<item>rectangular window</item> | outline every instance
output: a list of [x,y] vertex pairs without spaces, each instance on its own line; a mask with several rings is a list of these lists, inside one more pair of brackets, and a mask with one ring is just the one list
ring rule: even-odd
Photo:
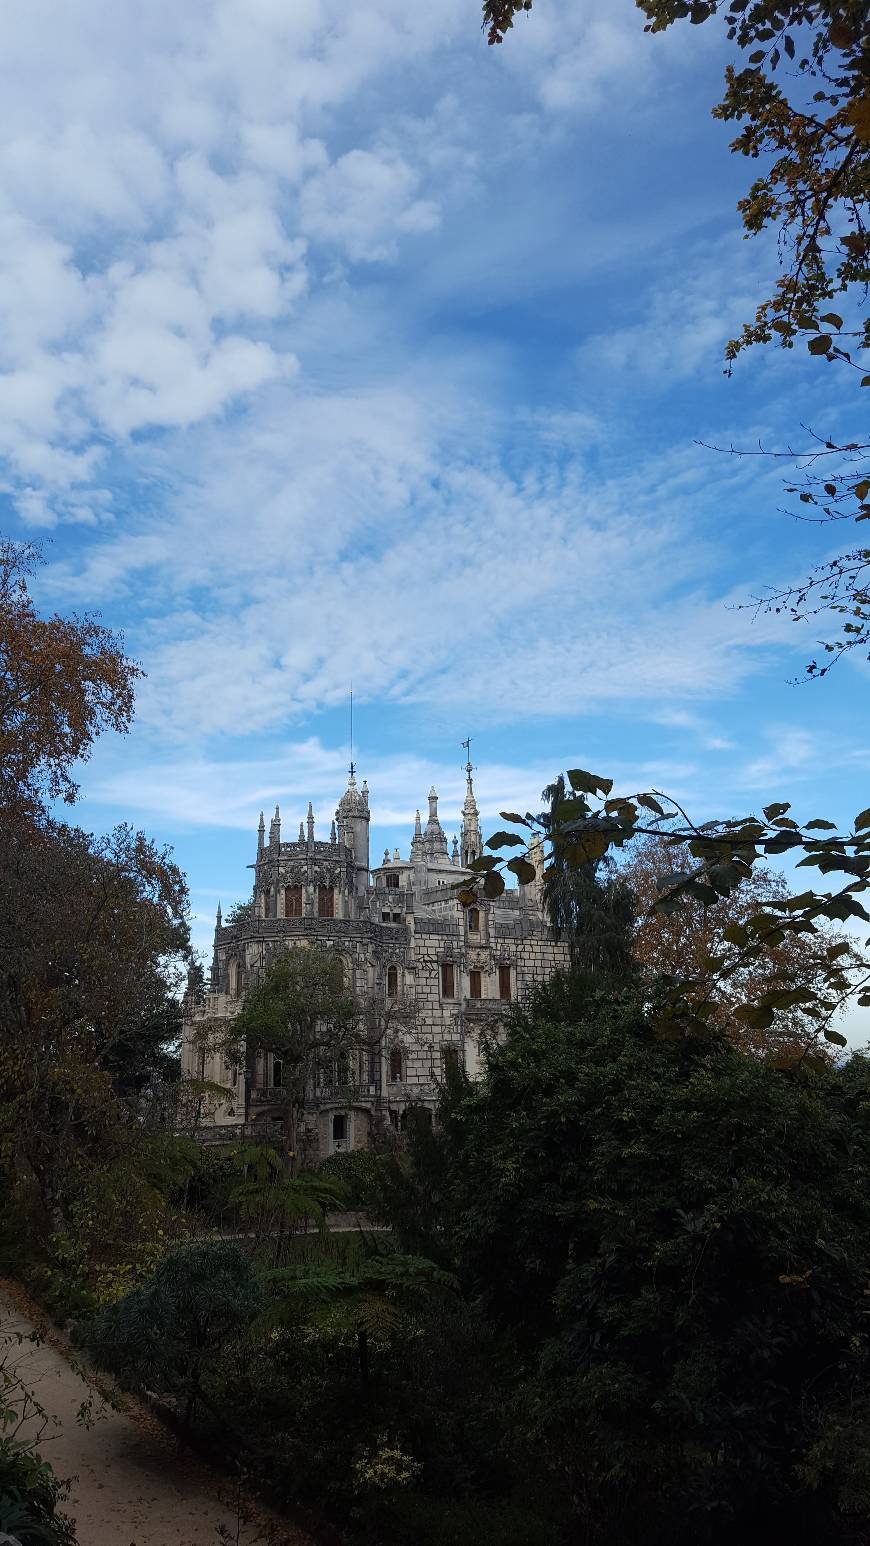
[[382,922],[388,924],[391,922],[391,914],[388,912],[382,912]]
[[388,873],[386,877],[386,887],[392,889],[398,889],[400,877],[398,873]]
[[284,892],[284,907],[285,917],[301,917],[303,910],[303,895],[301,886],[287,886]]
[[392,922],[395,924],[400,924],[402,920],[402,915],[399,913],[392,913]]
[[469,996],[473,999],[480,999],[482,996],[481,985],[482,987],[480,970],[472,969],[469,974]]
[[334,889],[330,886],[318,886],[318,916],[332,918],[334,915]]
[[454,974],[454,966],[452,962],[443,962],[441,965],[441,994],[443,998],[453,999],[455,995]]
[[509,965],[499,965],[498,973],[499,999],[505,1001],[510,1000],[512,996],[511,989],[511,969]]
[[442,1054],[443,1064],[445,1075],[448,1071],[457,1072],[459,1065],[459,1052],[457,1048],[452,1046],[442,1047]]
[[270,915],[270,910],[271,898],[269,892],[263,892],[263,917],[267,919]]
[[467,916],[469,932],[479,932],[480,928],[480,914],[479,909],[475,907],[468,908]]

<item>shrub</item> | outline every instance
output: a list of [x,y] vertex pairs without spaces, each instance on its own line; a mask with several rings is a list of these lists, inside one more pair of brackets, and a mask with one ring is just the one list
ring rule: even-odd
[[378,1176],[382,1163],[381,1156],[371,1149],[355,1149],[330,1155],[320,1165],[317,1173],[323,1177],[331,1177],[344,1184],[348,1192],[348,1206],[357,1209],[364,1209],[371,1205]]

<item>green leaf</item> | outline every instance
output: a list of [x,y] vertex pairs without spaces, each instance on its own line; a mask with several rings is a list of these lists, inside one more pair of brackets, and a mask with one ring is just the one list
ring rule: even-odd
[[734,1012],[736,1017],[753,1029],[768,1029],[774,1024],[774,1010],[751,1004],[744,1004],[736,1008]]
[[498,862],[493,856],[480,856],[470,862],[468,868],[475,872],[480,872],[489,871],[495,868]]
[[660,816],[664,816],[665,812],[663,808],[657,800],[650,794],[646,793],[636,795],[638,803]]
[[749,938],[747,930],[743,925],[735,923],[727,926],[723,932],[723,937],[728,941],[738,946],[743,947],[747,945]]
[[580,792],[593,794],[602,793],[609,796],[613,786],[613,779],[605,779],[581,769],[568,769],[568,778],[573,790]]
[[611,840],[610,836],[593,830],[586,833],[576,834],[573,841],[565,847],[563,856],[570,868],[575,869],[600,860],[607,851]]
[[808,341],[808,349],[811,354],[819,356],[827,354],[831,348],[832,342],[831,336],[826,334],[820,334]]
[[861,380],[860,385],[861,387],[870,386],[870,374],[864,376]]
[[505,883],[502,877],[499,873],[493,871],[486,874],[483,886],[483,893],[488,899],[493,900],[501,896],[505,889]]
[[867,497],[869,491],[870,493],[870,480],[862,480],[854,486],[854,491],[857,498],[863,502]]
[[791,808],[790,802],[775,802],[763,808],[763,814],[768,822],[782,815]]
[[843,326],[843,321],[842,317],[835,313],[831,312],[821,316],[820,321],[831,326],[837,330],[841,330]]
[[508,812],[503,811],[498,814],[504,820],[516,824],[520,824],[528,827],[532,824],[518,813]]
[[870,826],[870,807],[859,813],[855,820],[854,827],[856,831],[864,830]]
[[824,1038],[829,1042],[841,1046],[847,1046],[847,1040],[845,1036],[826,1027],[823,1032]]
[[822,819],[814,819],[806,824],[806,830],[820,829],[829,830],[836,830],[836,824],[832,822]]
[[793,1007],[797,1005],[812,1003],[816,1002],[817,996],[812,990],[806,988],[798,988],[794,989],[776,989],[768,991],[759,1000],[759,1007],[765,1007],[779,1010]]
[[536,876],[535,866],[526,859],[518,857],[507,862],[507,868],[516,875],[522,884],[530,884],[535,880]]
[[525,846],[525,840],[518,835],[503,830],[497,832],[487,841],[486,846],[491,849],[498,849],[507,846]]

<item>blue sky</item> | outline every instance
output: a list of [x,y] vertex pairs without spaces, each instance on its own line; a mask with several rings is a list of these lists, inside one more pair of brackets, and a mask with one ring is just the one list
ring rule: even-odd
[[779,470],[714,454],[695,441],[778,444],[849,420],[836,372],[797,354],[755,353],[724,378],[721,348],[776,276],[774,247],[741,241],[734,206],[752,169],[728,155],[728,129],[710,119],[725,59],[715,25],[647,37],[631,0],[540,1],[499,50],[485,47],[474,0],[373,0],[363,8],[338,0],[68,0],[9,5],[0,24],[0,444],[4,529],[47,544],[37,592],[44,607],[99,611],[145,668],[133,734],[101,744],[82,776],[81,823],[96,830],[128,818],[173,846],[189,877],[199,943],[207,944],[215,906],[245,894],[258,812],[279,802],[290,831],[311,800],[327,822],[345,782],[348,684],[355,684],[357,765],[371,787],[374,851],[408,843],[414,810],[435,781],[447,831],[457,828],[463,738],[471,732],[484,824],[503,806],[536,806],[542,784],[564,765],[589,765],[626,788],[664,786],[703,814],[737,814],[774,798],[791,798],[800,814],[846,816],[865,804],[870,744],[861,713],[866,667],[845,661],[824,685],[794,687],[816,636],[736,608],[766,583],[788,582],[829,551],[827,534],[783,516]]

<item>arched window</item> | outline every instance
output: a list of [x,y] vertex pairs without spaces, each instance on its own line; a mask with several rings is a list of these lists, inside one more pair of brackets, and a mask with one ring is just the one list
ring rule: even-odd
[[239,996],[240,980],[240,966],[238,960],[232,958],[228,964],[228,992],[231,997],[235,998]]
[[389,1079],[391,1083],[401,1082],[403,1075],[403,1059],[402,1048],[395,1046],[390,1050],[389,1065]]
[[318,888],[318,916],[330,918],[334,917],[334,887],[321,885]]
[[281,1059],[277,1057],[273,1059],[273,1074],[272,1081],[273,1087],[280,1088],[283,1086],[283,1064]]
[[303,912],[303,895],[301,885],[284,887],[284,917],[301,917]]
[[386,987],[387,997],[394,1000],[398,995],[398,969],[395,964],[391,964],[387,970]]

